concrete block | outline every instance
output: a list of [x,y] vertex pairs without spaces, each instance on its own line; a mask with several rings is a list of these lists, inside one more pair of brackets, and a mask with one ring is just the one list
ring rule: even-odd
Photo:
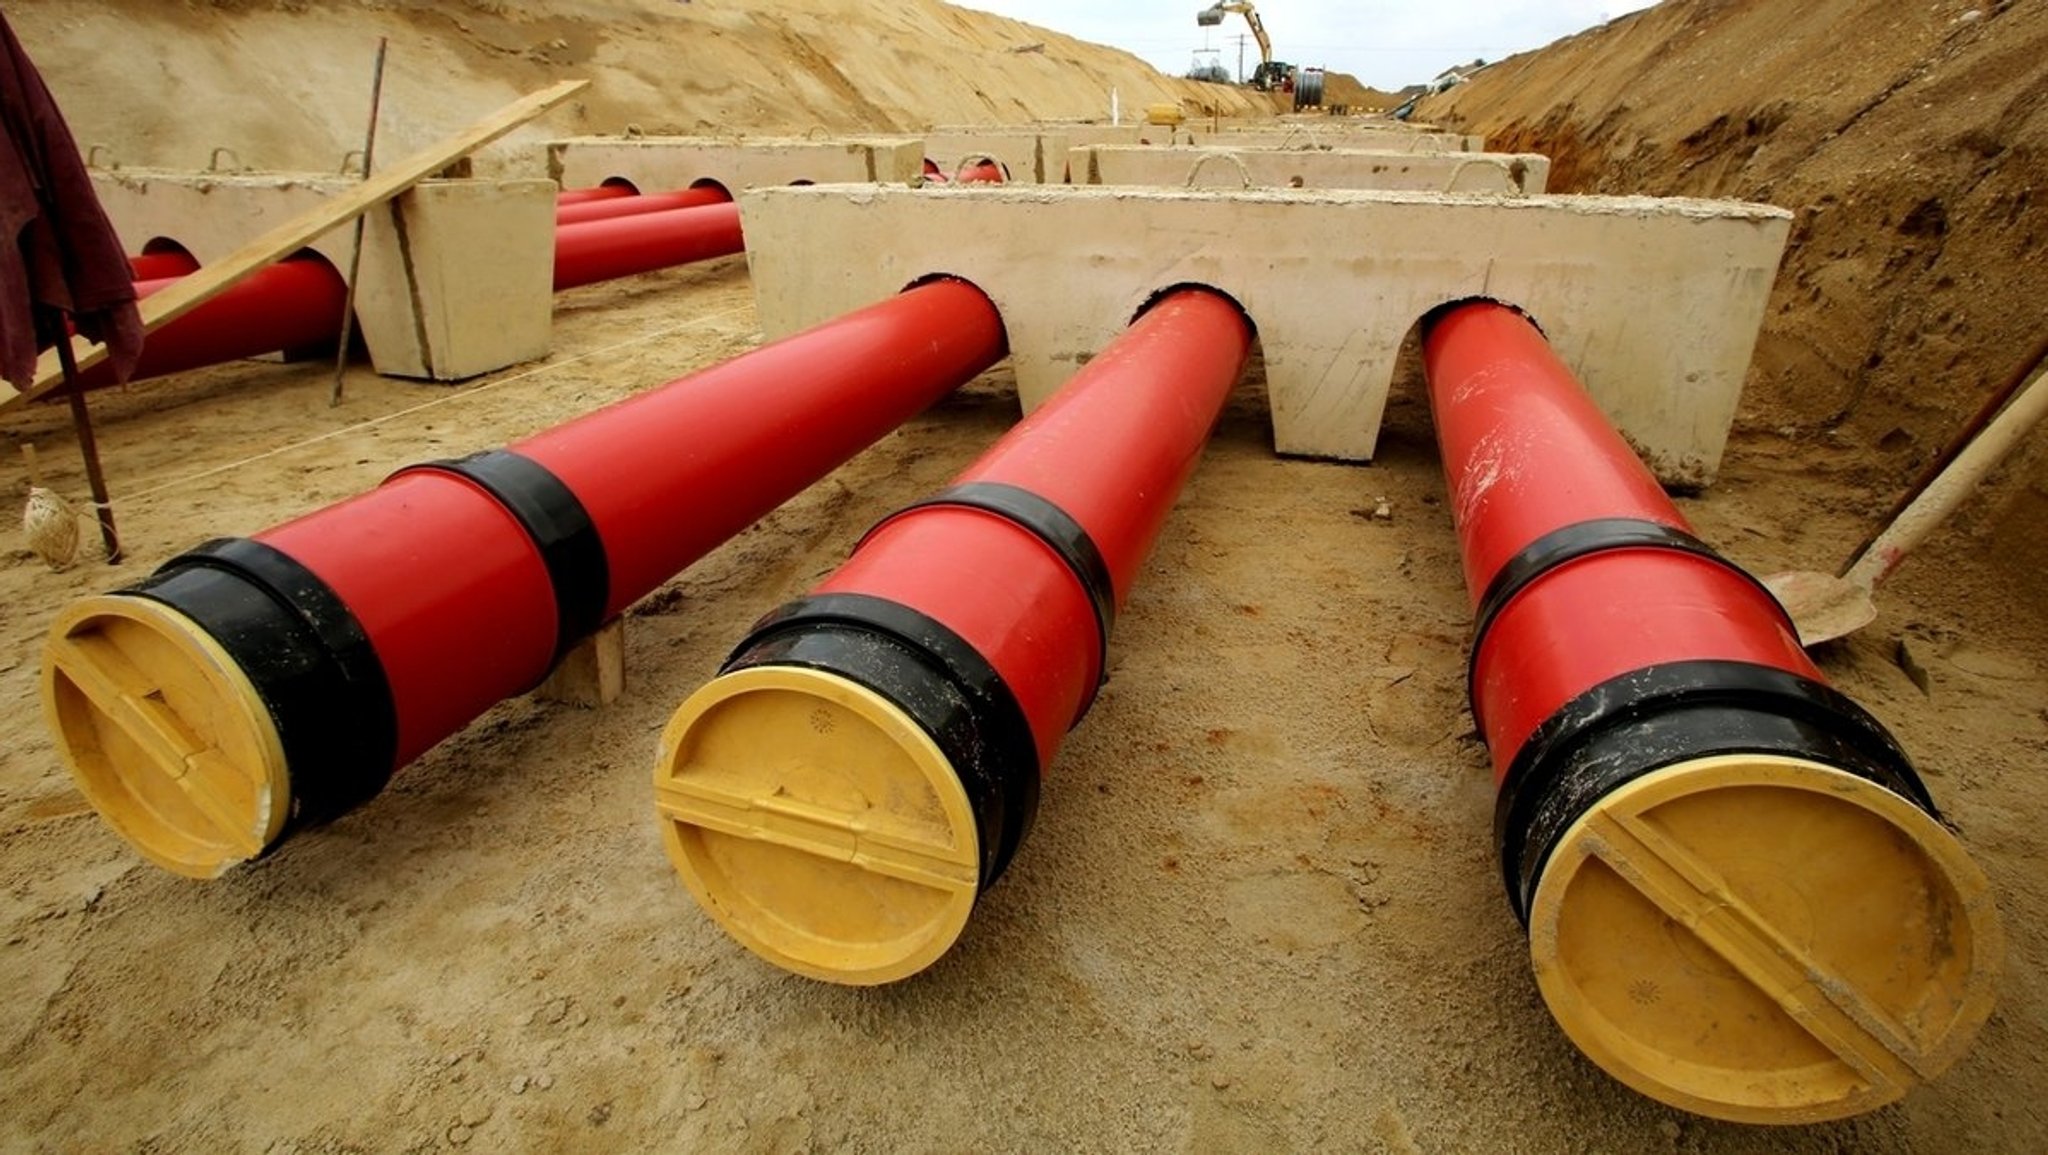
[[1399,349],[1420,318],[1440,303],[1490,297],[1525,308],[1663,482],[1702,487],[1715,478],[1792,215],[1772,206],[1680,199],[1585,197],[1505,197],[1335,190],[1239,192],[983,186],[916,190],[868,187],[763,188],[741,198],[760,321],[767,337],[779,337],[895,293],[927,275],[955,274],[987,291],[1004,315],[1021,402],[1035,407],[1113,338],[1155,292],[1179,284],[1206,284],[1240,301],[1259,328],[1278,452],[1353,461],[1371,459]]
[[[366,218],[364,255],[358,278],[357,323],[377,370],[388,375],[449,379],[466,377],[547,354],[552,310],[553,189],[539,180],[427,181]],[[138,253],[155,240],[175,241],[205,265],[355,184],[352,178],[313,174],[231,174],[125,169],[93,172],[97,194],[129,252]],[[318,237],[309,246],[338,270],[347,270],[355,231],[350,221]]]
[[529,179],[513,181],[470,180],[425,182],[368,216],[356,304],[357,319],[365,332],[383,335],[371,348],[376,367],[384,375],[455,381],[546,356],[552,339],[555,184],[549,180]]
[[1363,150],[1411,153],[1477,153],[1486,151],[1485,136],[1435,132],[1389,124],[1366,126],[1340,125],[1298,125],[1285,129],[1226,129],[1198,142],[1207,145],[1236,147],[1317,150]]
[[[92,171],[96,192],[129,253],[139,253],[153,240],[172,240],[205,264],[228,254],[244,243],[304,213],[357,183],[351,177],[315,174],[238,174],[125,168]],[[346,269],[353,232],[352,225],[342,225],[320,236],[310,246],[338,268]]]
[[1064,182],[1068,145],[1065,133],[1053,130],[982,130],[934,131],[921,138],[922,156],[931,159],[949,179],[956,176],[963,165],[979,157],[992,157],[1007,169],[1011,182],[1023,184],[1056,184]]
[[548,174],[565,188],[592,187],[611,179],[625,179],[645,193],[674,191],[711,180],[735,194],[746,188],[789,185],[862,182],[912,185],[922,178],[923,149],[915,138],[805,139],[664,137],[583,137],[552,141],[547,147]]
[[1546,190],[1549,158],[1533,154],[1417,153],[1351,150],[1262,150],[1206,144],[1199,147],[1152,148],[1129,146],[1078,147],[1069,150],[1068,165],[1072,183],[1122,186],[1260,188],[1334,188],[1518,194],[1539,194]]

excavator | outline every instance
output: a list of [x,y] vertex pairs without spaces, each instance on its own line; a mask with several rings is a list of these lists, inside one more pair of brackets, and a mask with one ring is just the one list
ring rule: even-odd
[[1247,83],[1256,90],[1292,92],[1296,109],[1319,107],[1322,101],[1323,73],[1322,69],[1296,69],[1293,65],[1273,59],[1270,39],[1254,5],[1246,0],[1220,0],[1207,8],[1197,12],[1197,25],[1203,27],[1214,27],[1222,24],[1227,14],[1236,13],[1244,16],[1260,49],[1261,61]]

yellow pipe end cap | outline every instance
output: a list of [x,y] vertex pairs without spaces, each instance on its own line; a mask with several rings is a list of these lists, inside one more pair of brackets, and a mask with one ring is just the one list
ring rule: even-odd
[[46,723],[81,793],[111,827],[151,862],[180,875],[207,880],[258,855],[280,835],[289,811],[289,779],[284,751],[269,712],[241,668],[203,628],[175,610],[148,599],[114,594],[77,601],[58,616],[46,641],[41,686]]
[[952,766],[931,738],[897,705],[855,682],[824,671],[770,665],[719,676],[684,702],[665,730],[654,783],[668,855],[699,904],[742,945],[778,966],[819,980],[856,985],[880,984],[908,977],[935,962],[960,937],[980,886],[977,826],[969,799]]
[[1645,1095],[1705,1116],[1747,1123],[1801,1124],[1844,1118],[1884,1106],[1949,1068],[1962,1055],[1993,1006],[2003,955],[2002,933],[1985,877],[1948,830],[1905,799],[1862,779],[1818,763],[1779,756],[1737,755],[1701,759],[1660,770],[1611,793],[1571,827],[1543,871],[1531,909],[1531,951],[1538,984],[1552,1014],[1575,1044],[1608,1072]]

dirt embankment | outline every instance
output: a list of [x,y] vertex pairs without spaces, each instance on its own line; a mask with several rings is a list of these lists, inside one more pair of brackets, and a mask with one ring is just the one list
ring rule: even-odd
[[[45,75],[82,143],[104,144],[120,164],[206,167],[216,147],[234,151],[220,162],[273,170],[332,171],[361,142],[377,36],[391,41],[380,148],[393,156],[424,145],[522,93],[567,77],[591,77],[587,93],[483,158],[486,168],[518,166],[541,139],[576,133],[616,133],[632,124],[649,133],[783,133],[918,130],[932,125],[1110,118],[1112,89],[1129,116],[1156,102],[1179,100],[1226,115],[1265,114],[1252,93],[1165,77],[1133,55],[1015,21],[928,0],[878,4],[847,0],[588,0],[571,6],[528,0],[374,0],[313,4],[297,0],[25,0],[7,5],[9,18]],[[121,53],[118,67],[107,66],[114,46],[147,44],[148,53]]]
[[[1487,134],[1495,147],[1548,152],[1553,158],[1552,185],[1562,191],[1735,197],[1777,203],[1798,213],[1792,245],[1774,295],[1740,421],[1748,428],[1790,431],[1858,451],[1875,498],[1873,517],[2048,331],[2040,303],[2048,294],[2048,51],[2048,5],[2009,2],[1669,0],[1535,54],[1514,57],[1422,108],[1423,117]],[[2048,594],[2048,436],[2036,435],[1958,524],[2009,560],[2014,577]]]

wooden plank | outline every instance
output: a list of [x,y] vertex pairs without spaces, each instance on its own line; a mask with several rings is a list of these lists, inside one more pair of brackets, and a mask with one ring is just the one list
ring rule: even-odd
[[[305,246],[334,227],[386,201],[559,104],[588,85],[588,80],[569,80],[516,101],[460,133],[410,157],[348,191],[246,243],[237,250],[145,299],[139,308],[146,333],[191,311],[261,268]],[[34,382],[27,391],[17,391],[8,383],[0,380],[0,409],[39,397],[63,381],[55,348],[40,357]],[[106,347],[75,337],[73,347],[80,370],[106,359]]]

